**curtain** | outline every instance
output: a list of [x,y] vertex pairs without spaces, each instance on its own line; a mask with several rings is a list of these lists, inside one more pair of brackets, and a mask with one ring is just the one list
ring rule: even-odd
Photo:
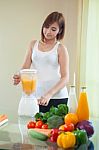
[[[82,31],[81,37],[81,47],[80,64],[80,85],[85,84],[87,88],[88,102],[89,103],[90,115],[94,117],[99,117],[99,68],[98,70],[99,66],[99,0],[92,0],[86,1],[88,2],[87,5],[85,0],[83,0],[83,13],[82,15],[86,18],[82,19],[82,30],[84,33]],[[84,11],[87,10],[87,13]],[[87,18],[87,22],[86,20]]]

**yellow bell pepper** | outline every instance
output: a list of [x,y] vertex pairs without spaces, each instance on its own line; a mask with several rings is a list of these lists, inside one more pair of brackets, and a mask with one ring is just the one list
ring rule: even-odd
[[70,148],[75,146],[76,142],[76,138],[74,134],[75,133],[69,132],[63,132],[58,136],[57,141],[57,145],[62,148]]

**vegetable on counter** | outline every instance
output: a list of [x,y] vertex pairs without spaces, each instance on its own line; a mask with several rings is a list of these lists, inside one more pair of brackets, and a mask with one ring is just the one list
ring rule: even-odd
[[[28,133],[32,138],[35,138],[42,141],[46,141],[48,139],[48,135],[45,134],[40,131],[41,130],[43,129],[38,130],[30,129],[29,128]],[[46,128],[46,130],[47,130],[47,129]]]
[[68,106],[65,104],[59,104],[58,107],[56,107],[52,106],[49,111],[50,112],[43,113],[39,112],[41,113],[36,113],[35,118],[36,122],[38,120],[40,120],[44,123],[48,124],[48,128],[57,128],[64,123],[64,118],[65,116],[68,112]]
[[71,149],[76,148],[81,147],[79,146],[83,144],[87,145],[89,140],[88,138],[92,136],[94,133],[94,129],[91,122],[88,120],[83,120],[79,122],[79,121],[78,117],[76,113],[68,113],[68,106],[65,104],[61,104],[56,107],[52,106],[49,111],[49,112],[44,113],[40,112],[41,113],[36,113],[35,117],[35,121],[32,121],[28,122],[27,126],[28,130],[28,134],[33,138],[44,141],[48,140],[51,142],[56,142],[59,147],[64,149],[73,148]]
[[72,123],[66,123],[64,126],[64,131],[68,131],[72,132],[74,129],[74,124]]
[[48,124],[43,123],[41,120],[37,120],[39,121],[29,121],[27,124],[27,128],[30,129],[36,128],[43,129],[48,129]]
[[83,120],[83,121],[77,123],[76,128],[80,129],[81,131],[82,129],[86,130],[87,136],[90,137],[94,134],[94,128],[91,122],[87,120]]
[[55,114],[61,116],[65,116],[68,112],[68,106],[65,104],[59,104],[57,108],[58,108]]
[[49,111],[49,112],[44,113],[40,112],[41,113],[36,113],[35,118],[37,121],[39,119],[43,121],[43,122],[47,122],[47,119],[53,115],[62,116],[64,119],[64,117],[68,112],[68,106],[65,104],[59,104],[58,107],[56,107],[52,106]]
[[42,127],[42,129],[48,129],[48,124],[43,124]]
[[57,138],[59,134],[59,129],[57,128],[53,129],[51,129],[51,131],[49,135],[49,138],[51,142],[56,142],[57,140]]
[[57,128],[61,125],[64,124],[64,121],[62,117],[61,116],[53,115],[52,117],[48,118],[47,122],[48,126],[49,129],[56,128]]
[[29,121],[27,125],[27,127],[28,129],[33,128],[35,128],[36,122],[34,121]]
[[59,125],[59,130],[62,131],[68,131],[72,132],[74,129],[74,125],[75,124],[71,123],[67,122],[69,123],[64,124],[60,126]]
[[87,144],[88,140],[87,134],[85,130],[80,130],[78,129],[72,132],[75,134],[76,138],[76,145],[79,146],[82,144]]
[[74,147],[76,142],[76,138],[74,134],[75,133],[69,132],[64,132],[60,133],[60,134],[57,139],[57,145],[60,147],[65,149],[66,148],[70,148]]
[[50,134],[52,129],[43,129],[35,128],[31,130],[36,131],[40,133],[44,133],[43,134],[48,136],[48,138]]
[[35,128],[42,128],[43,122],[40,120],[38,120],[35,125]]

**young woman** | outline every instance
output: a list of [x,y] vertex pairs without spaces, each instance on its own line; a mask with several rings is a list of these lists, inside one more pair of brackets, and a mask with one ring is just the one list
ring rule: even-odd
[[[42,26],[41,33],[41,40],[32,40],[30,43],[28,51],[24,62],[21,69],[27,69],[31,67],[32,64],[33,68],[36,68],[38,73],[38,80],[37,93],[39,109],[40,112],[48,112],[51,106],[56,106],[60,104],[67,104],[68,98],[68,94],[67,90],[66,85],[69,79],[69,57],[68,52],[65,46],[61,44],[60,40],[61,41],[63,39],[65,31],[65,20],[62,13],[56,12],[52,12],[52,13],[48,15],[44,22]],[[20,77],[19,75],[15,75],[13,76],[14,82],[14,84],[17,85],[20,81]]]

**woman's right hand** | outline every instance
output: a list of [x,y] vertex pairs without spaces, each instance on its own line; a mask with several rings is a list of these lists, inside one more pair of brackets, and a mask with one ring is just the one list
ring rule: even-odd
[[15,85],[19,84],[21,79],[19,74],[14,74],[13,79],[13,84]]

